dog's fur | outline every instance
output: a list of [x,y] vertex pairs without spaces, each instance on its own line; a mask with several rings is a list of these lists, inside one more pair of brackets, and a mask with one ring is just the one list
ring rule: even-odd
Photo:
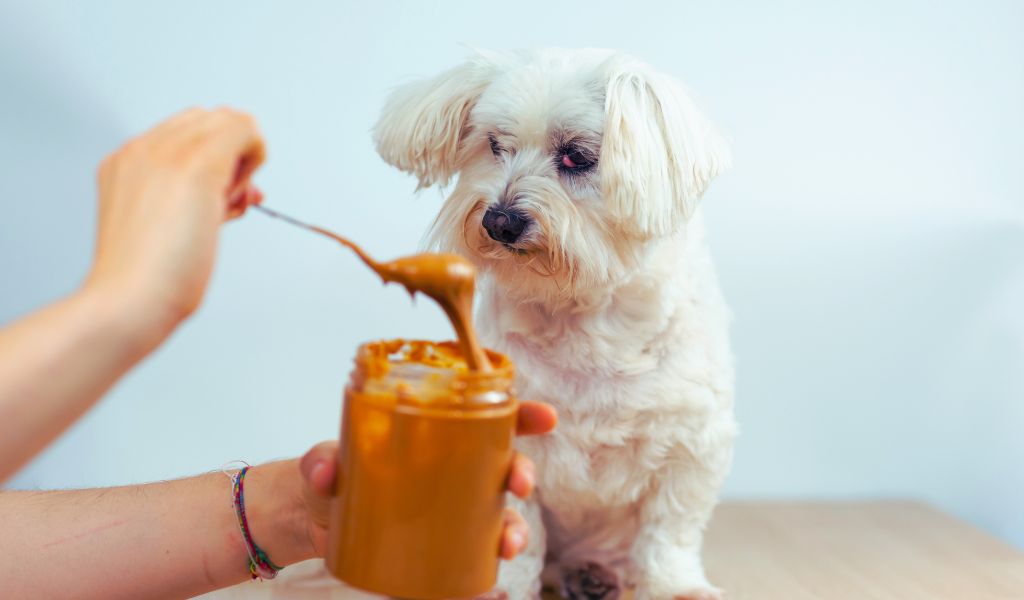
[[[378,151],[387,162],[418,177],[421,188],[459,178],[431,230],[433,246],[466,255],[481,268],[480,303],[476,321],[484,344],[509,355],[518,367],[518,396],[546,401],[558,408],[561,423],[551,435],[519,439],[519,448],[537,464],[538,491],[531,502],[517,503],[532,528],[529,549],[502,568],[497,589],[515,600],[537,597],[543,576],[570,598],[614,598],[622,587],[635,586],[638,600],[718,598],[721,593],[706,580],[700,558],[701,536],[730,463],[733,437],[733,371],[727,335],[728,315],[705,242],[698,202],[709,183],[730,161],[726,144],[679,83],[626,56],[603,50],[549,50],[517,53],[483,53],[432,79],[411,83],[394,91],[374,131]],[[510,244],[491,239],[480,222],[487,209],[517,211],[527,223],[521,236]],[[582,162],[590,168],[564,168]]]

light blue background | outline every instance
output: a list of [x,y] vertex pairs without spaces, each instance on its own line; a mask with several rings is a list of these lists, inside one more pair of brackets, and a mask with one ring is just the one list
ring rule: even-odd
[[[736,315],[734,337],[739,371],[737,412],[743,428],[727,493],[733,497],[917,497],[934,503],[1024,547],[1024,21],[1020,2],[943,2],[621,3],[109,2],[2,2],[0,21],[0,321],[7,321],[72,290],[88,269],[94,225],[94,167],[119,142],[186,106],[232,104],[256,114],[269,141],[270,159],[258,177],[269,204],[353,235],[381,258],[412,252],[441,200],[436,190],[413,196],[414,181],[381,163],[367,134],[390,86],[449,67],[467,53],[464,47],[605,46],[630,51],[689,83],[734,141],[735,167],[714,184],[704,201],[722,281]],[[252,214],[226,228],[214,280],[202,310],[51,449],[16,477],[15,487],[61,487],[139,482],[214,469],[227,460],[290,456],[337,432],[341,388],[357,343],[386,336],[449,337],[439,310],[425,303],[412,307],[401,289],[383,289],[352,257],[326,242]]]

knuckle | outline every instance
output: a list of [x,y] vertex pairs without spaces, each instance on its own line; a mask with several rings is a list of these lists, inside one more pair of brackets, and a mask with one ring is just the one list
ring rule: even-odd
[[256,119],[251,113],[243,111],[238,112],[238,117],[243,124],[250,126],[255,127],[256,123]]
[[102,181],[108,177],[113,168],[113,164],[115,160],[115,156],[113,153],[103,158],[99,164],[96,171],[97,179]]
[[252,114],[241,110],[225,107],[218,110],[223,111],[223,116],[234,125],[249,129],[254,129],[256,125],[256,121]]
[[129,140],[124,144],[115,152],[114,157],[115,161],[120,164],[131,162],[135,162],[147,159],[153,152],[154,143],[151,135],[142,135]]
[[168,121],[179,123],[182,121],[190,121],[202,116],[209,112],[209,111],[202,107],[196,106],[192,106],[183,110]]

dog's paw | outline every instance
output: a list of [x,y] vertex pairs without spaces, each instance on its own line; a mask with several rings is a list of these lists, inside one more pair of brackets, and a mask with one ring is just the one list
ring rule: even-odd
[[616,600],[620,594],[620,589],[618,577],[614,571],[596,563],[587,563],[578,567],[565,570],[563,574],[563,596],[571,600]]

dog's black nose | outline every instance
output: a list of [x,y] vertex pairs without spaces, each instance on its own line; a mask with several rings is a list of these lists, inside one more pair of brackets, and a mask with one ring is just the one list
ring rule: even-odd
[[524,214],[514,210],[490,207],[486,210],[481,223],[491,238],[502,243],[511,244],[516,242],[522,234],[528,224],[528,219]]

